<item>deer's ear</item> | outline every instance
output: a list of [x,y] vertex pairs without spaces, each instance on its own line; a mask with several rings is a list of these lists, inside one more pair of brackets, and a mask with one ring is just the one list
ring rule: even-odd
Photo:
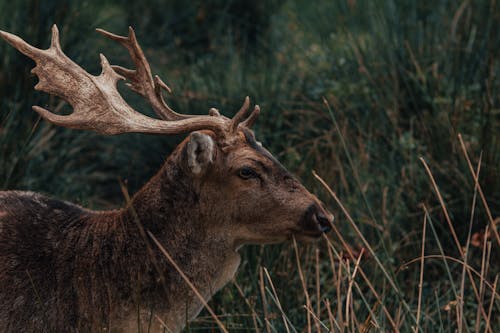
[[190,136],[187,144],[185,150],[186,154],[187,166],[191,173],[197,176],[202,174],[206,171],[207,167],[213,163],[215,156],[215,145],[214,141],[211,136],[200,132],[193,132]]

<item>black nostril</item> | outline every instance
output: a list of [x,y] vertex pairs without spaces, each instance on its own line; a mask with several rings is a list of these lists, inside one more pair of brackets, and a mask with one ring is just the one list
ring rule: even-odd
[[331,223],[332,223],[329,218],[320,213],[319,212],[316,216],[316,218],[320,227],[320,230],[325,233],[326,233],[332,230]]

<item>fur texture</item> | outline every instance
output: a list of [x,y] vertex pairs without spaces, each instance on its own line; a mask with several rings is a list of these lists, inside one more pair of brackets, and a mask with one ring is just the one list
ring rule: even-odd
[[[30,192],[7,191],[0,194],[0,332],[97,332],[101,331],[138,332],[138,325],[153,332],[162,329],[161,320],[174,332],[178,332],[201,311],[201,303],[145,233],[149,231],[157,238],[207,300],[234,276],[240,260],[237,250],[244,243],[266,243],[283,241],[293,235],[311,238],[321,235],[317,216],[322,214],[331,218],[318,201],[261,147],[255,144],[252,132],[242,133],[230,147],[198,143],[205,142],[213,133],[194,133],[179,146],[156,175],[134,196],[128,206],[118,210],[99,212]],[[191,167],[189,160],[206,154],[210,148],[211,163],[201,163],[203,178]],[[251,166],[258,174],[250,179],[243,179],[239,173],[243,166]]]

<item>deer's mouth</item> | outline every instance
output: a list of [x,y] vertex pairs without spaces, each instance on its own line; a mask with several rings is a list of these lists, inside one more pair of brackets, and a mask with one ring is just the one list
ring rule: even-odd
[[294,237],[296,240],[303,241],[315,241],[322,237],[324,233],[323,231],[317,230],[305,230],[301,229],[303,230],[295,230],[295,231],[291,233],[291,237],[290,238]]

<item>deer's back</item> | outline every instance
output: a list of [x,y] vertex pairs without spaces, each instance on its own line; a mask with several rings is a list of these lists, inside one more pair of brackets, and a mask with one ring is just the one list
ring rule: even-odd
[[[65,239],[69,230],[76,228],[89,211],[73,204],[49,198],[32,192],[0,191],[0,332],[21,331],[46,331],[50,327],[55,329],[60,321],[71,321],[72,303],[76,295],[70,284],[64,282],[69,281],[72,268],[68,266],[61,269],[60,265],[71,265],[71,254],[64,253]],[[65,280],[64,274],[68,275]]]

